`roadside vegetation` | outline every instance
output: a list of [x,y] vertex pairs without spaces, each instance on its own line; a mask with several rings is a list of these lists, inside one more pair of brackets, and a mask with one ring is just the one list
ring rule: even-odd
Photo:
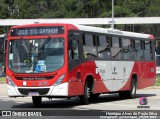
[[[27,19],[48,18],[110,18],[112,15],[112,1],[110,0],[0,0],[0,19]],[[155,17],[160,16],[160,10],[159,8],[160,4],[160,0],[115,0],[114,3],[114,16],[117,17]],[[115,28],[125,30],[132,31],[134,27],[134,31],[152,34],[157,33],[160,29],[159,24],[152,25],[148,25],[147,24],[143,25],[134,25],[132,29],[132,25],[115,25]],[[1,31],[1,33],[5,33],[6,31],[6,27],[1,26],[3,27],[0,27]],[[110,27],[110,25],[106,26]]]
[[0,77],[0,83],[5,83],[6,81],[6,77]]
[[156,86],[160,86],[160,75],[157,75],[157,77]]

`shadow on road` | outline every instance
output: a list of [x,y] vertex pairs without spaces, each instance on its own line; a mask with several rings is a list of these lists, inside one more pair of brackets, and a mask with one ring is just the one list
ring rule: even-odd
[[[112,102],[126,100],[131,100],[129,99],[124,99],[120,98],[118,93],[116,94],[104,95],[100,96],[100,98],[92,103],[100,103],[107,102],[105,103],[109,102]],[[145,97],[149,97],[156,96],[156,94],[138,94],[137,93],[136,98]]]
[[[53,100],[51,100],[43,101],[41,106],[37,108],[40,109],[54,109],[52,110],[57,109],[64,109],[62,110],[66,109],[69,110],[67,109],[71,109],[75,106],[77,106],[81,105],[79,99],[80,98],[74,98],[70,100],[65,99]],[[131,99],[121,99],[118,94],[108,94],[110,95],[106,94],[108,95],[101,95],[98,100],[94,101],[91,102],[95,104],[98,103],[102,103],[107,102],[105,103],[112,102],[126,100],[126,101]],[[26,103],[18,104],[18,103],[15,105],[13,105],[12,109],[38,109],[34,107],[32,103]],[[149,97],[156,96],[156,94],[137,94],[136,98],[145,97]]]
[[[61,108],[66,109],[64,108],[68,109],[72,107],[80,105],[79,99],[77,98],[75,98],[71,100],[63,99],[55,100],[51,100],[43,101],[40,107],[37,107],[39,109],[50,108],[55,109],[53,108],[58,109],[63,109]],[[25,102],[27,103],[17,104],[12,107],[12,108],[16,109],[14,108],[19,108],[24,109],[22,108],[26,109],[30,109],[37,108],[35,107],[34,107],[32,103],[29,103]]]
[[149,97],[156,96],[156,94],[138,94],[137,93],[136,98],[145,97]]

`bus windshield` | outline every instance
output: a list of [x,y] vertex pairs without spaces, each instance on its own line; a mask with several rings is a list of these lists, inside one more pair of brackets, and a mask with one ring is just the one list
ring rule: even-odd
[[9,43],[9,67],[13,72],[18,73],[34,73],[51,72],[55,71],[62,67],[64,63],[64,39],[62,38],[48,38],[44,39],[23,39],[11,40]]

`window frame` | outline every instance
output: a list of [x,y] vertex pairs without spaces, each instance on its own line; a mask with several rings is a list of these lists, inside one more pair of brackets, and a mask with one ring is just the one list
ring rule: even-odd
[[[118,48],[123,48],[122,43],[123,45],[122,40],[122,38],[130,39],[132,45],[131,46],[132,50],[136,51],[134,50],[136,50],[135,48],[136,42],[135,44],[136,39],[138,41],[140,41],[141,49],[143,52],[143,59],[139,60],[140,59],[136,59],[136,54],[133,59],[123,59],[125,58],[116,59],[112,58],[112,55],[111,58],[108,60],[113,61],[147,61],[144,58],[144,46],[143,42],[146,41],[150,41],[154,43],[155,41],[156,40],[152,40],[145,38],[130,37],[126,36],[115,35],[102,33],[93,32],[85,31],[78,31],[81,32],[82,36],[82,44],[81,44],[82,46],[83,47],[83,41],[84,35],[82,34],[91,34],[93,35],[93,39],[95,39],[94,47],[96,47],[97,55],[98,56],[98,48],[99,44],[98,37],[101,36],[110,37],[110,49],[113,45],[113,42],[112,41],[113,37],[118,37],[119,39],[119,45],[120,47]],[[84,51],[84,49],[82,48],[82,57],[80,58],[84,59],[88,59],[99,60],[103,60],[101,61],[106,60],[106,61],[109,59],[105,60],[107,59],[100,59],[97,57],[93,58],[85,58],[83,57]],[[153,60],[149,60],[152,61],[154,61],[155,57],[154,58],[155,54],[153,52]],[[154,52],[155,49],[151,50]]]

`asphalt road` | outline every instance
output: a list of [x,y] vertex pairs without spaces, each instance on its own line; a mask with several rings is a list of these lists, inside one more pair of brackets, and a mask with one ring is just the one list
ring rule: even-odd
[[[137,97],[134,99],[120,99],[118,94],[109,94],[101,95],[99,99],[99,100],[96,101],[88,105],[80,105],[80,103],[79,98],[74,98],[70,100],[64,99],[56,99],[50,100],[47,98],[43,98],[43,102],[40,108],[35,108],[32,103],[32,101],[30,97],[26,97],[22,98],[21,97],[17,98],[9,98],[6,93],[6,85],[4,84],[0,84],[0,110],[22,110],[20,111],[27,110],[47,110],[51,111],[58,110],[62,111],[67,110],[71,110],[71,114],[72,112],[74,115],[74,111],[78,110],[82,110],[82,116],[78,116],[79,119],[83,118],[92,118],[92,119],[96,118],[100,118],[99,116],[89,117],[92,116],[92,115],[86,117],[82,117],[86,114],[84,114],[84,110],[113,110],[111,111],[116,110],[160,110],[160,88],[155,87],[143,89],[137,91]],[[139,105],[140,107],[139,101],[140,97],[146,97],[148,102],[146,106],[147,107],[138,108]],[[75,117],[66,116],[71,119]],[[46,118],[50,118],[49,116]],[[62,118],[64,117],[60,117],[58,118]],[[57,117],[57,116],[58,115],[54,116]],[[41,118],[40,116],[39,119]],[[52,119],[54,118],[53,116]]]

